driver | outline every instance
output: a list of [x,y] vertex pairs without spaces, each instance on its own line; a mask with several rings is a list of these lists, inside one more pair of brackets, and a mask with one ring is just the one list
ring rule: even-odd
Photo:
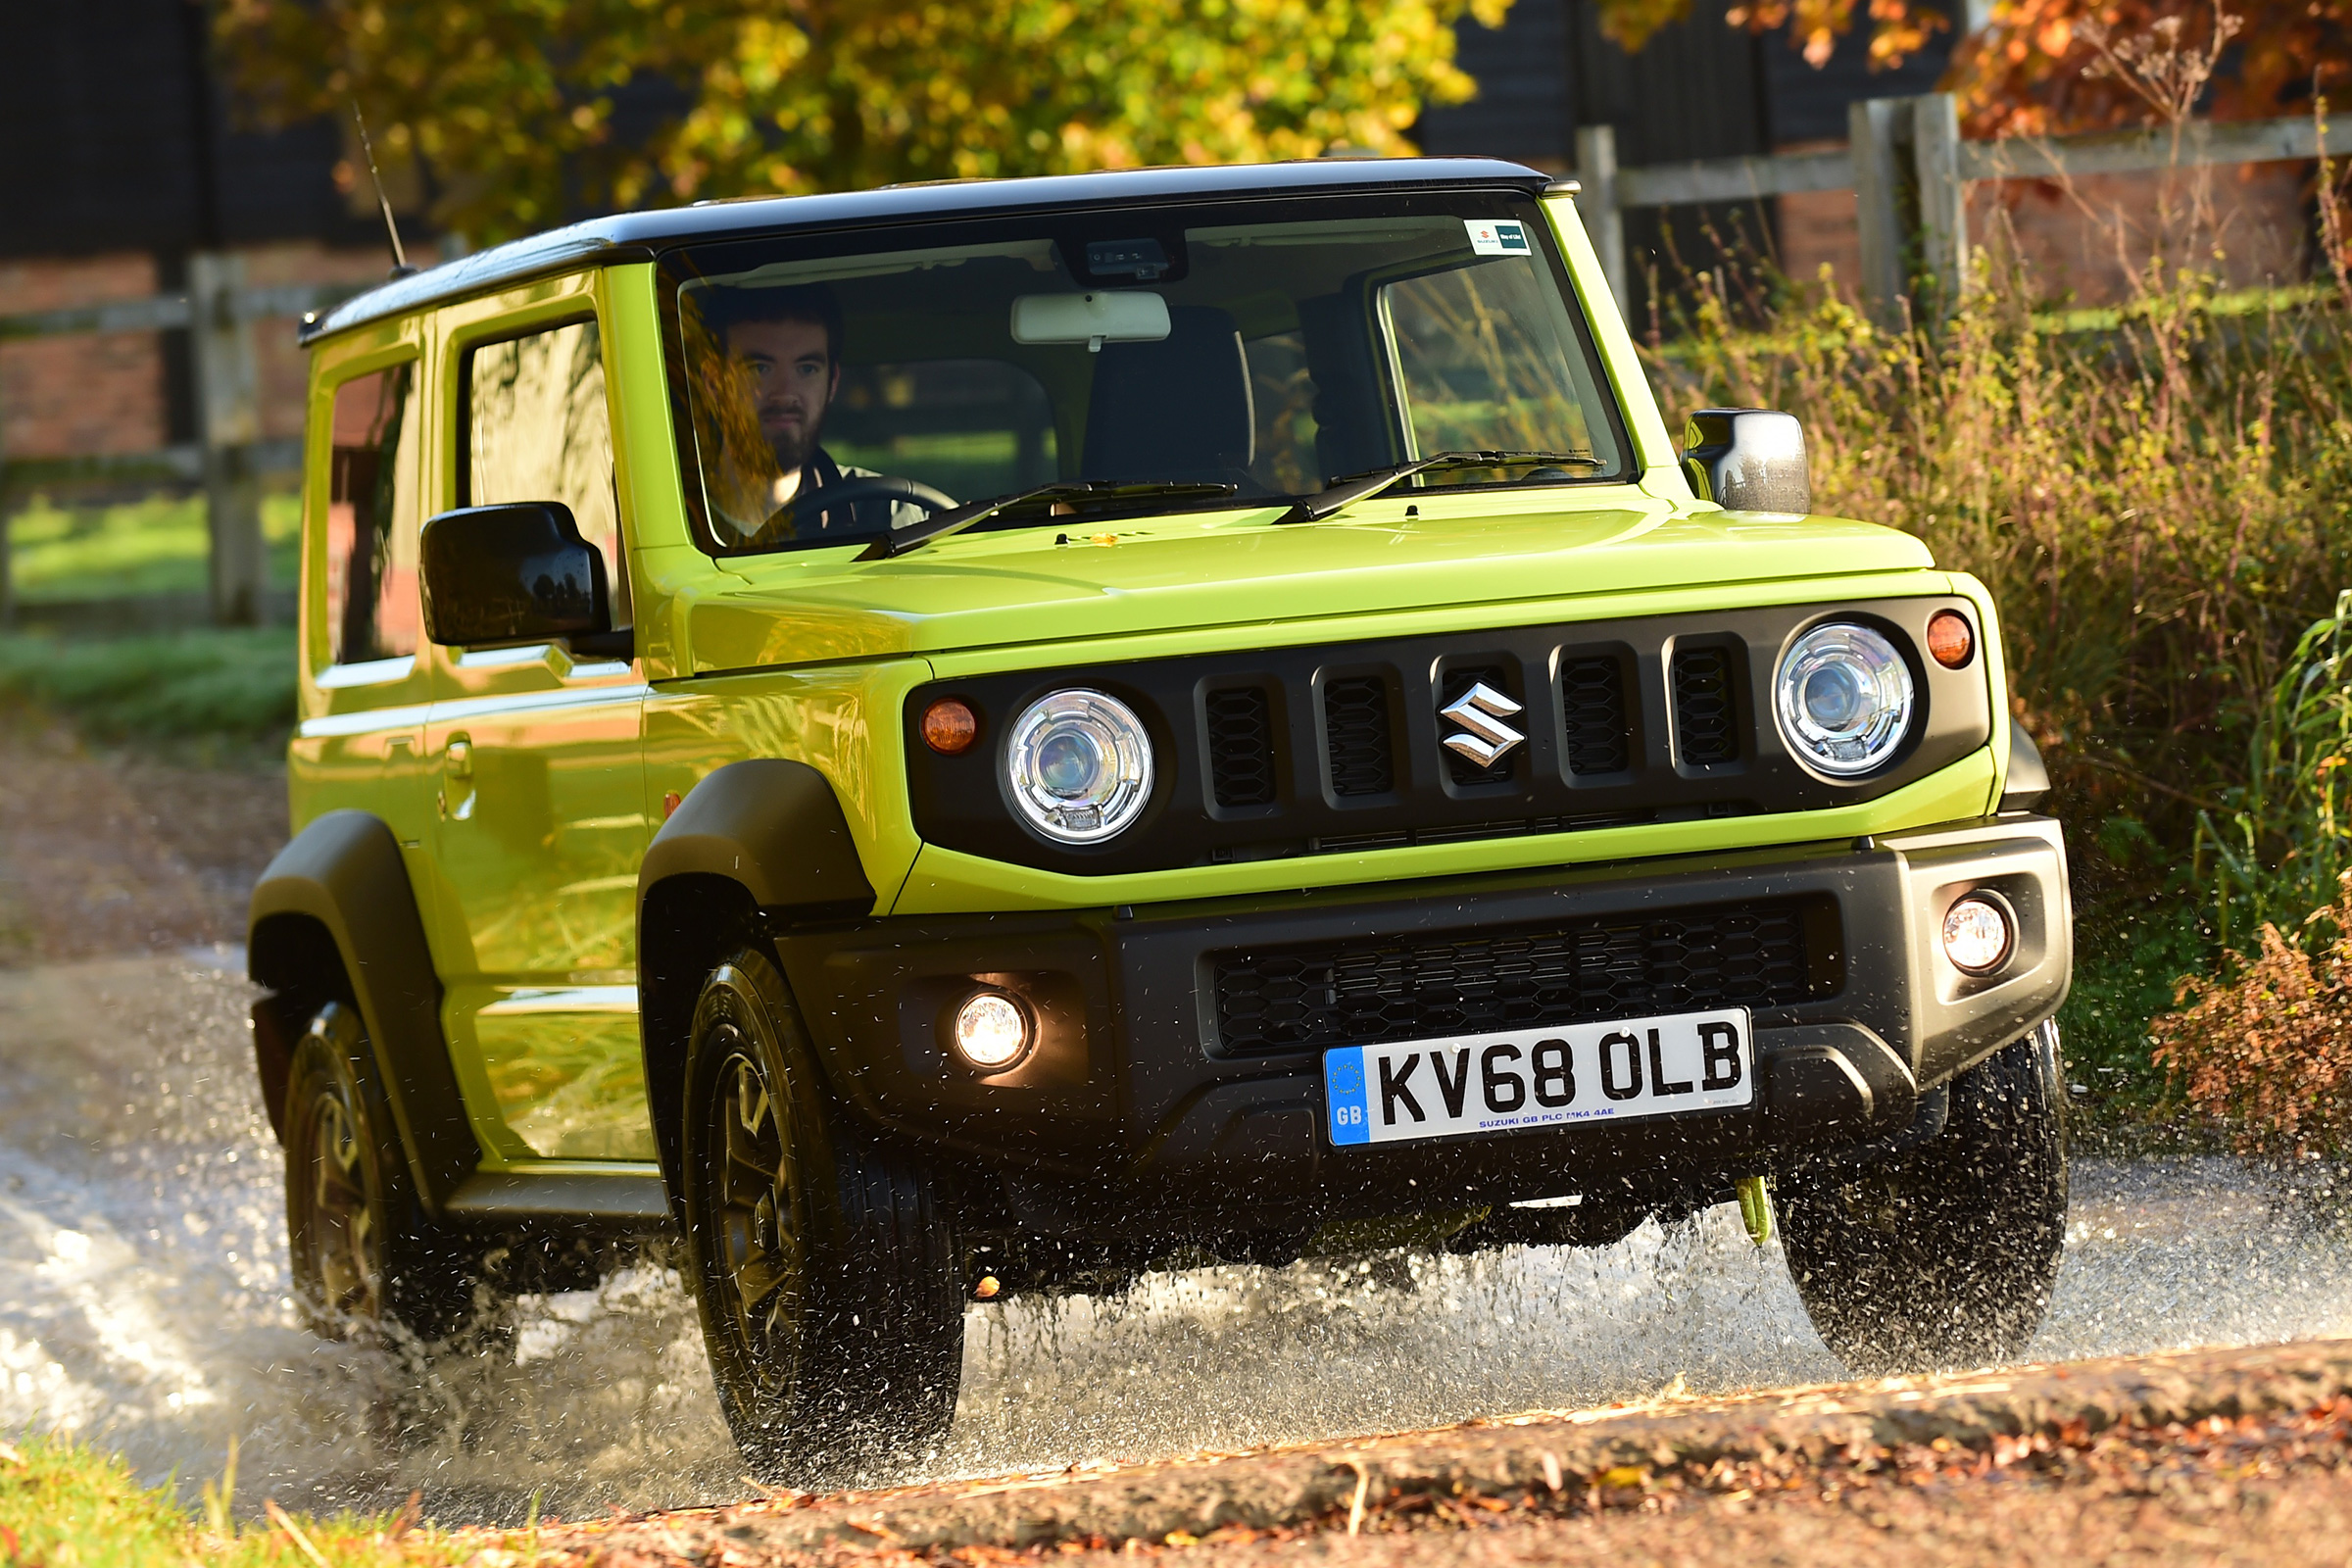
[[841,387],[843,317],[831,288],[819,283],[765,289],[743,289],[723,317],[723,348],[775,467],[762,499],[767,509],[758,520],[717,513],[720,528],[738,548],[755,549],[827,533],[869,534],[920,521],[924,510],[906,503],[876,499],[821,510],[822,491],[856,478],[880,477],[874,470],[838,464],[818,442],[825,416]]

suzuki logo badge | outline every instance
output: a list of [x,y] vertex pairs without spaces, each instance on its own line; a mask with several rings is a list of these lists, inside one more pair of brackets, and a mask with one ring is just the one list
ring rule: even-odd
[[1483,767],[1492,766],[1524,740],[1524,736],[1500,720],[1520,712],[1521,706],[1483,683],[1475,683],[1463,696],[1441,710],[1441,716],[1460,728],[1444,738],[1443,745]]

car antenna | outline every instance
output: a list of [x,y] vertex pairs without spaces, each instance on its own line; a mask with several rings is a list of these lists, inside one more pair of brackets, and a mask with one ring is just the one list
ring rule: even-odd
[[394,215],[383,187],[371,145],[356,96],[351,101],[354,119],[385,226],[394,264],[389,274],[395,279],[414,274],[419,270],[408,263]]

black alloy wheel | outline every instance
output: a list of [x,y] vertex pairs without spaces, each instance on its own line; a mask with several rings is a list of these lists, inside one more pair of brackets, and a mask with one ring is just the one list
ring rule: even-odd
[[464,1324],[474,1303],[464,1249],[432,1223],[417,1203],[360,1013],[346,1003],[329,1003],[316,1014],[292,1056],[283,1121],[289,1251],[295,1298],[306,1325],[327,1340],[376,1337],[387,1331],[430,1342]]
[[692,1277],[720,1402],[740,1448],[760,1478],[801,1487],[839,1486],[923,1454],[952,1422],[960,1374],[963,1309],[959,1261],[947,1203],[926,1167],[833,1108],[824,1095],[796,1007],[771,958],[747,948],[710,974],[698,1004],[689,1052],[682,1150],[686,1226]]
[[2046,1315],[2064,1248],[2068,1196],[2058,1032],[2048,1021],[1952,1081],[1947,1124],[1937,1136],[1857,1172],[1818,1160],[1776,1182],[1773,1192],[1792,1279],[1822,1340],[1857,1374],[1870,1375],[1975,1368],[2012,1359]]

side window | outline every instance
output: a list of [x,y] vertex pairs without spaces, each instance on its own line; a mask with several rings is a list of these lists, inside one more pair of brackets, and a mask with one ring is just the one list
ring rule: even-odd
[[334,662],[351,663],[414,655],[418,645],[420,620],[416,576],[419,526],[416,400],[413,365],[402,365],[361,376],[337,387],[333,403],[326,558],[326,612]]
[[463,449],[463,505],[533,501],[557,501],[570,508],[582,538],[603,553],[612,589],[613,625],[632,624],[599,330],[594,321],[583,321],[471,349],[466,357],[466,431]]

